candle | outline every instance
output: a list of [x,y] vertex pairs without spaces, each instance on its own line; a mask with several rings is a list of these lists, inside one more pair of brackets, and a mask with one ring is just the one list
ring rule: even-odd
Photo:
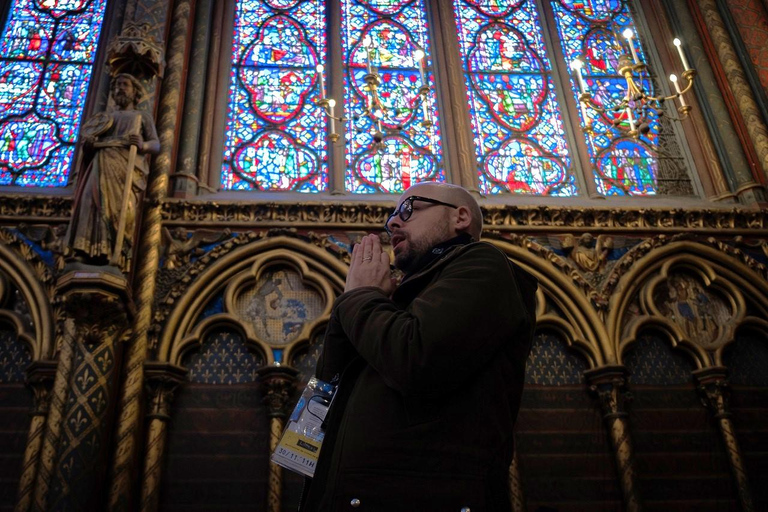
[[326,96],[324,80],[324,67],[322,64],[318,64],[316,68],[317,71],[319,75],[320,91],[320,96],[323,100]]
[[633,60],[635,64],[639,64],[640,62],[634,46],[633,40],[634,32],[628,28],[623,31],[623,36],[627,39]]
[[422,50],[419,49],[414,52],[414,58],[417,62],[421,79],[422,84],[426,86],[427,84],[426,75],[424,67],[425,66],[424,59],[425,55]]
[[368,74],[372,74],[372,64],[371,62],[372,58],[371,54],[372,46],[371,38],[368,36],[366,36],[363,41],[363,44],[365,48],[366,62],[366,68]]
[[591,120],[588,116],[585,104],[584,103],[580,101],[579,103],[581,110],[582,115],[584,122],[585,125],[589,125]]
[[673,74],[671,74],[669,78],[671,82],[672,82],[677,93],[681,104],[681,106],[685,107],[686,103],[682,95],[682,93],[681,89],[679,85],[677,76]]
[[575,59],[571,64],[571,69],[573,70],[578,82],[580,90],[582,94],[586,93],[586,86],[582,74],[582,70],[583,64],[581,60]]
[[630,126],[630,131],[635,131],[635,126],[634,119],[633,117],[631,108],[628,106],[626,109],[627,118]]
[[681,40],[678,38],[674,38],[673,43],[677,49],[683,65],[685,71],[689,71],[690,67],[683,51],[682,46]]
[[335,127],[335,111],[334,113],[335,105],[336,103],[334,99],[330,98],[328,101],[330,112],[329,111],[330,121],[331,133],[333,134],[336,132]]

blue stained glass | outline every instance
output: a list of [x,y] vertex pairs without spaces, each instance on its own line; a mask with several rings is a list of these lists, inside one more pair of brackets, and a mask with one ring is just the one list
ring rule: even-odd
[[[584,62],[583,75],[586,86],[597,104],[606,107],[618,104],[626,95],[626,81],[618,72],[618,59],[623,54],[631,54],[626,41],[616,35],[628,28],[637,34],[632,16],[625,2],[618,0],[607,0],[588,2],[579,2],[564,0],[552,0],[552,5],[555,15],[556,25],[564,51],[563,57],[565,65],[578,58]],[[588,119],[584,119],[584,112],[579,113],[583,127],[588,121],[592,128],[584,132],[598,192],[608,195],[653,195],[657,193],[658,149],[658,138],[661,127],[658,117],[654,112],[646,109],[649,132],[642,134],[639,139],[623,138],[619,127],[629,128],[630,121],[626,112],[613,110],[600,114],[592,110],[587,111]],[[648,62],[639,40],[635,36],[634,47],[640,62]],[[655,91],[650,77],[644,77],[641,82],[644,89],[653,95]],[[570,82],[572,92],[577,99],[580,92],[576,80],[572,78]]]
[[536,6],[531,1],[486,1],[454,0],[459,39],[478,161],[480,190],[488,194],[511,192],[521,194],[571,196],[577,193],[560,107],[555,96],[551,68]]
[[45,187],[67,185],[69,173],[102,23],[106,0],[88,0],[48,1],[14,0],[0,42],[0,185],[15,185]]
[[[414,183],[425,181],[446,181],[446,175],[442,165],[442,151],[440,145],[440,126],[430,62],[430,47],[423,0],[382,0],[366,1],[344,0],[342,4],[342,44],[345,49],[345,116],[352,120],[347,126],[347,170],[345,176],[345,189],[357,193],[399,193]],[[372,108],[370,90],[365,77],[375,70],[381,82],[376,88],[381,107]],[[418,90],[426,84],[430,89],[423,103]],[[418,49],[425,53],[424,62],[416,61],[415,54]],[[366,114],[373,110],[373,119]]]
[[326,190],[328,181],[325,114],[316,102],[320,97],[320,77],[316,70],[317,65],[324,63],[326,46],[325,31],[325,10],[322,2],[301,2],[289,0],[271,0],[266,2],[251,0],[238,2],[235,21],[226,134],[221,180],[222,189],[249,190],[288,190],[311,193]]

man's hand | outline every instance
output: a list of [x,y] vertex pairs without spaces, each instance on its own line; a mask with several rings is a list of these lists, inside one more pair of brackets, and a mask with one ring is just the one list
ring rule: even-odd
[[351,265],[346,280],[345,292],[364,286],[374,286],[382,289],[386,296],[390,296],[394,290],[396,285],[395,280],[391,278],[389,255],[383,251],[378,235],[368,234],[353,248]]

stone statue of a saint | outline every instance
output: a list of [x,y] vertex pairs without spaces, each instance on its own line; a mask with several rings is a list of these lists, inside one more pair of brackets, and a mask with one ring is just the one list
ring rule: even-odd
[[[127,273],[133,245],[137,215],[141,197],[147,185],[148,165],[148,154],[159,154],[160,146],[153,120],[149,114],[135,108],[144,94],[144,89],[138,80],[130,74],[118,74],[112,79],[110,91],[115,107],[109,111],[98,113],[86,120],[81,129],[80,136],[84,153],[83,164],[80,170],[74,203],[72,220],[66,237],[69,255],[78,261],[93,265],[112,265]],[[127,176],[131,176],[130,188],[126,180]]]

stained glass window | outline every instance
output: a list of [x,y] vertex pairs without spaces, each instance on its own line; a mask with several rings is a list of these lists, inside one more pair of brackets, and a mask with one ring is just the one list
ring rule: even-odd
[[[660,193],[691,194],[692,190],[683,165],[679,150],[662,150],[661,143],[674,144],[673,137],[659,138],[664,131],[661,120],[653,110],[645,109],[648,131],[640,131],[640,138],[622,137],[616,126],[623,124],[625,128],[639,120],[629,117],[633,114],[623,111],[599,114],[593,110],[586,110],[589,120],[584,119],[584,110],[580,114],[581,124],[591,123],[591,130],[583,130],[598,192],[605,195],[653,195]],[[625,1],[618,0],[584,1],[559,0],[551,2],[558,34],[563,48],[563,65],[567,64],[578,58],[584,63],[583,74],[587,91],[591,93],[596,103],[604,107],[615,105],[625,98],[626,80],[618,74],[619,58],[623,53],[629,55],[634,51],[639,61],[647,63],[647,56],[640,41],[633,17]],[[645,76],[642,87],[651,94],[656,95],[653,77]],[[576,98],[579,94],[579,86],[572,77],[569,87]],[[628,29],[633,39],[632,45],[621,36]]]
[[480,190],[488,195],[506,192],[541,195],[570,196],[577,193],[565,131],[561,108],[556,97],[551,65],[536,2],[521,0],[513,1],[455,0],[454,5],[478,161]]
[[67,184],[82,114],[102,23],[106,0],[13,0],[0,42],[0,185],[42,186],[63,186]]
[[[435,85],[430,63],[432,59],[423,0],[342,0],[342,45],[344,49],[345,81],[345,111],[351,122],[347,125],[345,189],[357,193],[399,193],[414,183],[424,181],[445,181],[440,144],[440,131],[434,89]],[[370,74],[378,74],[380,83],[376,88],[379,106],[366,79]],[[418,90],[428,84],[430,89],[424,102]],[[417,61],[418,50],[427,56]]]
[[319,94],[320,81],[316,69],[325,59],[325,8],[322,2],[310,2],[299,0],[249,0],[237,2],[233,40],[228,111],[222,177],[223,189],[316,192],[325,190],[328,182],[326,140],[326,121],[321,108],[316,105]]

